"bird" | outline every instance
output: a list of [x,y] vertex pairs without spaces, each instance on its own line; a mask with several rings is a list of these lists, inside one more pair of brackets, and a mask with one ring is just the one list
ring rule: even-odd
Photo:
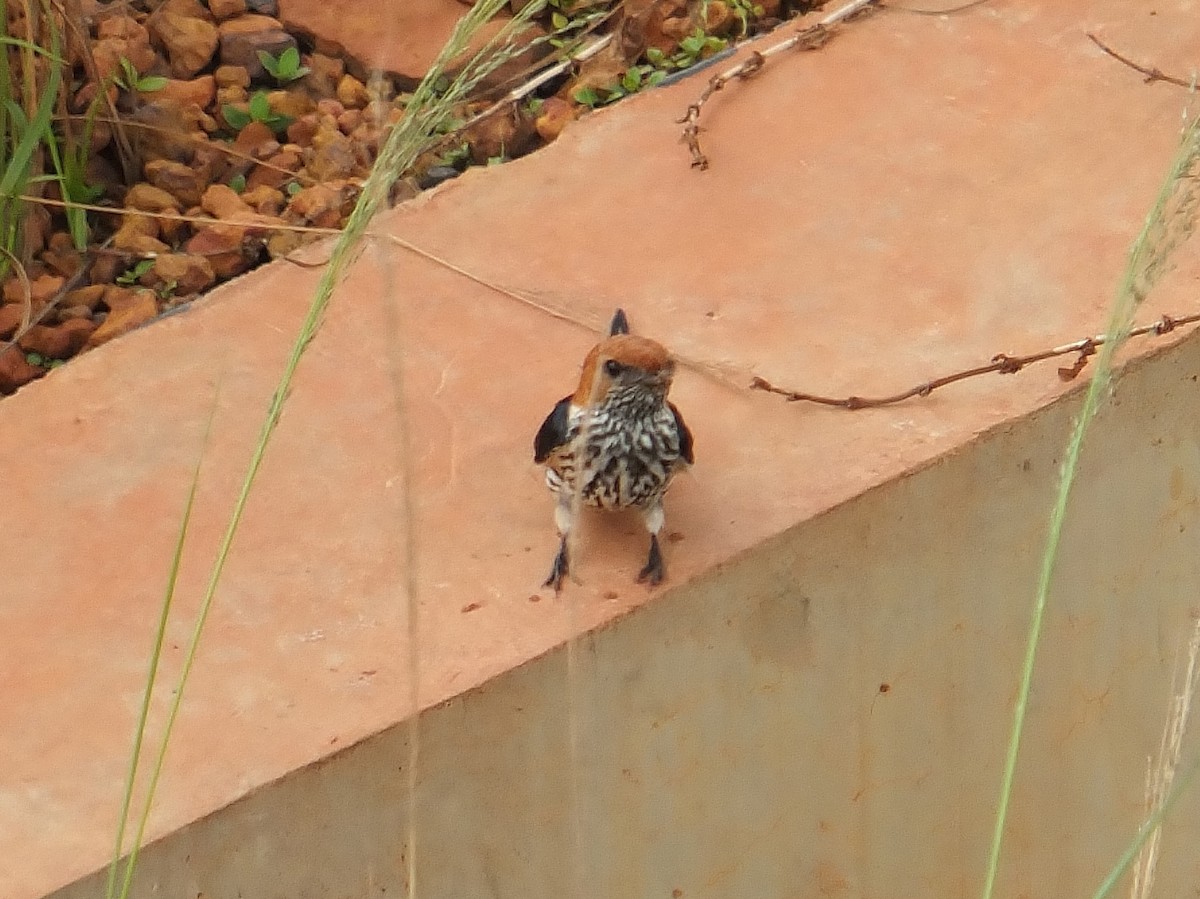
[[610,511],[638,509],[650,537],[648,558],[636,579],[653,587],[663,583],[666,573],[659,537],[665,521],[663,499],[675,475],[694,464],[693,437],[677,407],[667,399],[676,366],[665,346],[651,339],[631,334],[625,311],[616,309],[606,338],[588,351],[576,391],[560,400],[543,422],[534,439],[534,462],[546,466],[546,484],[556,498],[555,519],[560,541],[550,572],[543,585],[559,592],[569,571],[569,537],[579,504]]

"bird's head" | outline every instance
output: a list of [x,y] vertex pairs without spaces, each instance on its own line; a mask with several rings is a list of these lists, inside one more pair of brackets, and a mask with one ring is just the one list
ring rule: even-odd
[[674,363],[664,346],[650,339],[630,334],[619,334],[605,339],[591,350],[585,360],[578,389],[573,400],[577,405],[592,405],[600,403],[615,393],[649,394],[660,399],[665,397],[671,385],[674,373]]

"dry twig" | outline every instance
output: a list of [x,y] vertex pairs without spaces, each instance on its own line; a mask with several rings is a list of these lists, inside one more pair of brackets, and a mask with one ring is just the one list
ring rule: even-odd
[[1145,83],[1151,83],[1158,81],[1169,83],[1189,89],[1193,87],[1193,81],[1184,79],[1177,76],[1166,74],[1156,67],[1150,67],[1142,65],[1132,60],[1113,49],[1100,40],[1094,33],[1088,32],[1087,37],[1101,50],[1106,54],[1143,75]]
[[823,46],[832,36],[834,27],[879,2],[879,0],[851,0],[812,25],[801,29],[791,37],[760,51],[754,51],[740,63],[711,77],[700,97],[688,107],[686,113],[677,123],[684,125],[682,139],[689,149],[692,167],[705,170],[710,162],[700,146],[698,121],[703,107],[715,93],[721,90],[733,79],[748,79],[762,69],[768,58],[790,49],[813,50]]
[[[926,397],[936,389],[953,383],[989,373],[1012,374],[1031,364],[1060,356],[1076,354],[1076,358],[1072,365],[1058,368],[1059,377],[1065,381],[1073,380],[1084,368],[1089,357],[1095,354],[1097,348],[1110,340],[1109,335],[1101,334],[1058,347],[1021,356],[997,354],[988,364],[956,372],[927,381],[890,396],[871,398],[858,396],[830,397],[777,387],[765,379],[754,376],[749,387],[783,396],[790,402],[808,402],[854,410],[892,405],[916,397]],[[1132,329],[1127,336],[1163,335],[1181,326],[1200,322],[1200,313],[1178,317],[1165,315],[1153,323]]]

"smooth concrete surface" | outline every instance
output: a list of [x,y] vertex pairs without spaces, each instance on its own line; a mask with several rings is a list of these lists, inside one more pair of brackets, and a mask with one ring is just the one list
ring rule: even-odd
[[[1049,498],[1056,484],[1059,456],[1079,395],[996,429],[961,451],[797,526],[651,606],[423,714],[417,820],[418,895],[435,899],[470,897],[962,897],[978,895]],[[1157,751],[1171,690],[1200,602],[1200,435],[1194,422],[1200,340],[1195,338],[1127,372],[1110,407],[1096,421],[1080,473],[1041,647],[998,896],[1089,896],[1136,831],[1142,812],[1146,759]],[[408,729],[400,726],[271,785],[150,847],[143,857],[137,896],[349,897],[405,895]],[[1200,794],[1192,790],[1176,808],[1166,829],[1155,895],[1188,896],[1200,880],[1200,863],[1194,851]],[[96,877],[54,894],[56,899],[90,899],[101,882]],[[1185,759],[1200,749],[1194,735],[1185,743]]]
[[[744,388],[751,375],[819,392],[885,393],[1005,353],[1030,352],[1099,331],[1126,253],[1174,152],[1185,94],[1131,73],[1092,46],[1087,29],[1166,70],[1185,71],[1200,31],[1191,0],[1143,6],[1097,0],[1041,4],[1011,0],[946,18],[886,12],[855,23],[819,52],[778,57],[752,83],[726,88],[704,113],[708,172],[690,170],[675,121],[701,88],[694,78],[580,120],[538,155],[468,175],[383,217],[303,360],[218,592],[157,796],[139,895],[354,896],[397,881],[403,842],[404,739],[415,645],[423,728],[418,859],[429,895],[506,895],[582,882],[578,895],[656,895],[668,874],[685,895],[759,895],[756,879],[787,875],[800,895],[959,895],[976,890],[1044,524],[1068,411],[1046,407],[1069,390],[1051,364],[965,383],[897,408],[855,413],[795,406]],[[41,899],[103,867],[110,847],[149,647],[192,470],[203,452],[202,478],[150,729],[155,741],[218,539],[319,270],[278,264],[239,280],[193,308],[92,352],[0,403],[0,455],[15,462],[1,513],[0,828],[10,865],[0,865],[0,897]],[[1194,509],[1189,341],[1153,364],[1183,369],[1129,391],[1087,471],[1096,511],[1080,503],[1072,578],[1051,614],[1075,616],[1047,641],[1011,839],[1008,895],[1050,895],[1069,880],[1086,889],[1135,824],[1145,754],[1154,748],[1194,580],[1175,519]],[[530,458],[533,432],[552,404],[569,390],[595,331],[617,305],[682,358],[674,397],[697,435],[697,468],[667,498],[669,585],[653,594],[631,583],[645,550],[637,521],[600,520],[584,535],[573,585],[559,598],[537,588],[555,547],[550,499]],[[1190,244],[1139,319],[1195,310],[1200,259]],[[568,680],[563,642],[600,629],[580,650]],[[1156,414],[1158,448],[1138,444],[1141,415]],[[459,271],[534,299],[560,318],[464,277]],[[461,271],[404,250],[385,236],[400,235]],[[1188,340],[1183,331],[1131,347],[1134,354]],[[741,634],[748,626],[768,645],[755,662]],[[795,628],[795,593],[810,597],[808,625]],[[417,635],[409,634],[409,584],[415,584]],[[1177,466],[1176,496],[1159,488]]]

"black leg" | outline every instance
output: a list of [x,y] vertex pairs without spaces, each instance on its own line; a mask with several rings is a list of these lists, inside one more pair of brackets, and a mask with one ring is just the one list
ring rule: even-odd
[[555,557],[550,574],[542,586],[553,586],[556,593],[561,591],[563,581],[569,571],[567,540],[566,534],[561,537],[560,547]]
[[658,586],[665,579],[665,568],[657,536],[652,534],[647,563],[640,572],[637,578],[639,583],[648,581],[651,587]]

